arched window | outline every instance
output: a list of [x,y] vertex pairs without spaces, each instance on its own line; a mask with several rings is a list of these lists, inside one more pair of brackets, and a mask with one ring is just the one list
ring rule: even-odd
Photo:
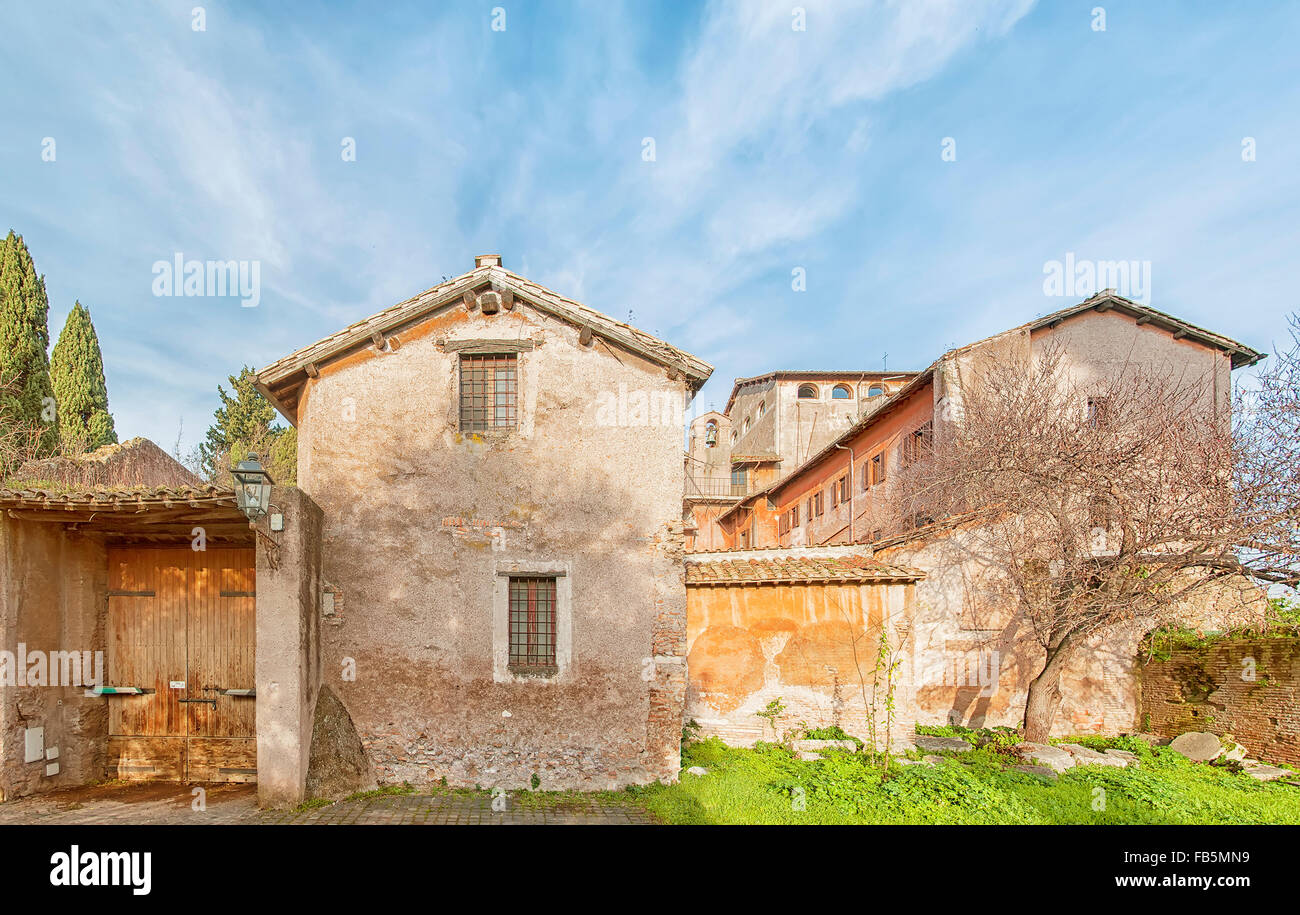
[[757,410],[757,417],[760,418],[764,415],[766,409],[766,405],[765,401],[759,403]]
[[743,423],[743,434],[747,434],[750,430],[751,426],[751,419],[747,417]]
[[868,398],[879,396],[885,393],[885,388],[880,384],[872,384],[868,390]]
[[737,443],[739,435],[737,431],[733,430],[730,440],[733,447]]
[[717,442],[718,427],[716,421],[710,421],[706,424],[705,431],[705,445],[710,448],[715,446]]
[[852,399],[852,390],[848,385],[842,384],[837,384],[832,391],[832,399]]
[[801,384],[798,388],[797,395],[798,399],[818,399],[818,391],[816,386],[812,384]]

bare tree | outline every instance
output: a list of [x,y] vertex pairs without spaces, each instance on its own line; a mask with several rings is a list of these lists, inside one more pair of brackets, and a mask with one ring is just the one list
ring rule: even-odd
[[1237,449],[1234,471],[1239,503],[1251,536],[1243,545],[1245,560],[1259,578],[1270,583],[1295,587],[1300,577],[1296,567],[1300,560],[1300,314],[1290,316],[1291,342],[1288,350],[1276,353],[1259,377],[1257,387],[1243,393],[1238,406]]
[[42,452],[41,443],[47,430],[43,427],[22,421],[8,405],[14,401],[2,395],[15,392],[14,384],[0,378],[0,487],[8,485],[13,474],[22,464],[39,456]]
[[1103,378],[1077,379],[1065,352],[1050,348],[1025,365],[978,365],[962,386],[956,414],[939,423],[933,436],[919,432],[905,442],[903,465],[872,526],[896,530],[935,519],[962,519],[966,547],[997,575],[1001,599],[1011,605],[1044,649],[1044,665],[1029,685],[1023,728],[1027,740],[1045,741],[1061,703],[1061,675],[1095,634],[1134,620],[1152,627],[1175,619],[1194,592],[1244,573],[1294,578],[1295,539],[1275,541],[1246,555],[1242,550],[1289,516],[1294,539],[1295,490],[1279,495],[1275,459],[1284,422],[1262,429],[1259,418],[1286,407],[1282,380],[1260,392],[1269,409],[1246,411],[1235,426],[1227,401],[1206,378],[1180,375],[1166,366],[1123,365]]

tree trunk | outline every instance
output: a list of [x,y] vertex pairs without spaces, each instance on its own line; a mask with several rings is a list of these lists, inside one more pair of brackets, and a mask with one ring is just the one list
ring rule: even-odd
[[1046,743],[1062,698],[1060,686],[1063,672],[1074,654],[1075,639],[1068,634],[1049,651],[1044,668],[1029,684],[1023,722],[1024,739],[1029,742]]

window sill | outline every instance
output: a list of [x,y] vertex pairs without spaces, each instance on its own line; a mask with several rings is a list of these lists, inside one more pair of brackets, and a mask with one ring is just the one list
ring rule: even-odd
[[546,679],[554,678],[559,672],[558,666],[535,667],[525,667],[509,666],[507,669],[510,675],[517,678]]

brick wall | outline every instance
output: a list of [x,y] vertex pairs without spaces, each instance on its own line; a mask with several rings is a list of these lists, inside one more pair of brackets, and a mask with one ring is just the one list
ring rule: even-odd
[[1251,757],[1267,761],[1300,764],[1300,638],[1230,638],[1200,646],[1175,649],[1168,660],[1150,660],[1140,666],[1141,690],[1140,719],[1143,729],[1169,738],[1192,729],[1230,735],[1247,749]]

